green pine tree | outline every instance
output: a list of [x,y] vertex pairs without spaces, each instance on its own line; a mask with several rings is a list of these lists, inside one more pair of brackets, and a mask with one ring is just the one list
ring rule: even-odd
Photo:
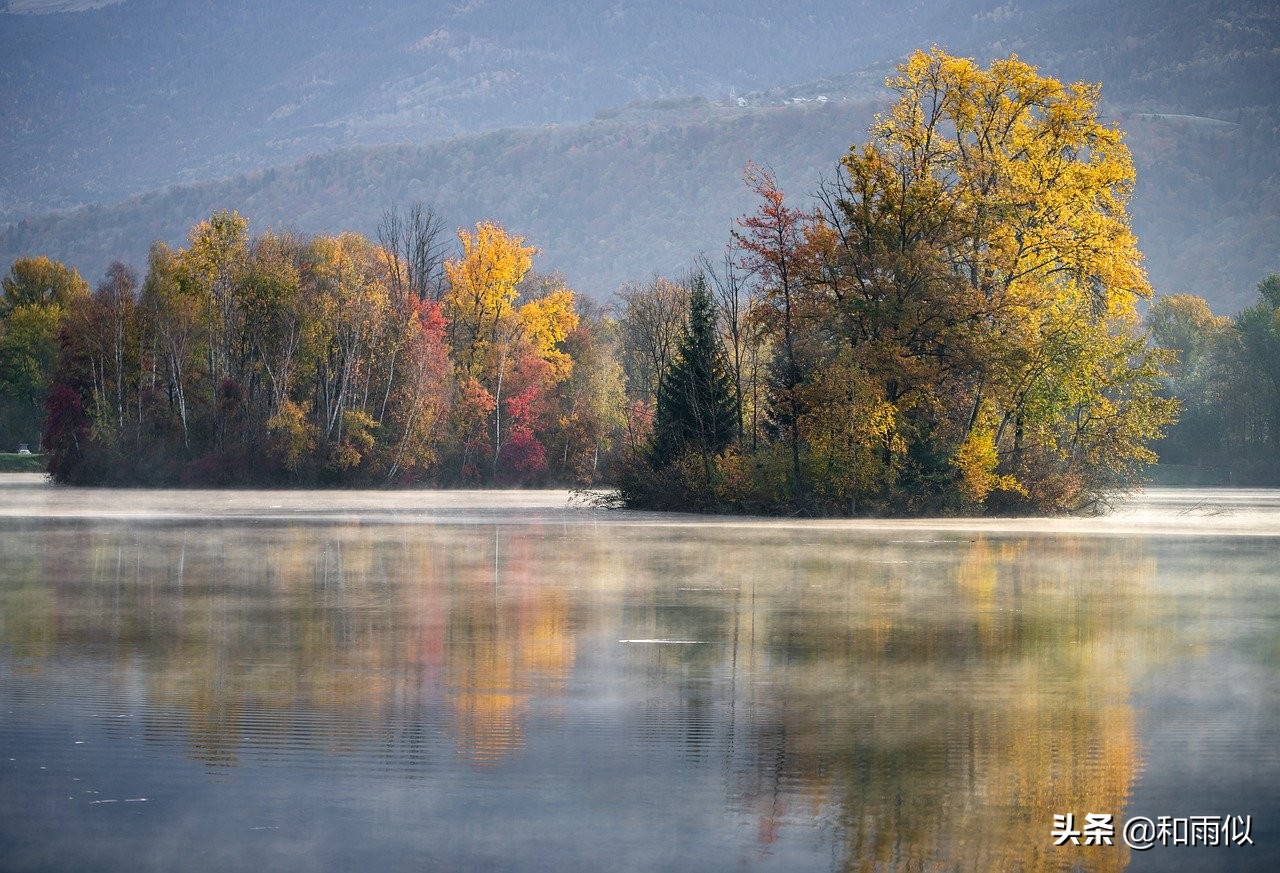
[[691,450],[700,454],[708,467],[711,458],[728,447],[736,434],[738,415],[724,351],[716,332],[714,304],[704,277],[699,273],[693,278],[689,304],[689,320],[675,356],[661,378],[658,392],[652,462],[654,467],[664,467]]

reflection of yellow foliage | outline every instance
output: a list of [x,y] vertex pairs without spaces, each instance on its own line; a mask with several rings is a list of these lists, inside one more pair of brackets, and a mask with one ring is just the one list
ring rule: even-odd
[[[921,869],[976,871],[1121,870],[1129,859],[1118,833],[1141,756],[1126,676],[1115,667],[1133,644],[1122,618],[1154,566],[1148,559],[1133,560],[1131,545],[1068,538],[1030,549],[1031,540],[978,537],[974,542],[941,548],[929,541],[865,545],[825,564],[803,551],[807,592],[824,605],[801,612],[794,627],[790,613],[777,614],[758,654],[738,657],[738,663],[763,665],[749,675],[770,689],[752,697],[774,717],[757,721],[758,755],[774,782],[750,762],[742,778],[746,802],[772,840],[788,822],[778,797],[827,798],[840,809],[846,870]],[[1067,813],[1082,824],[1086,813],[1112,814],[1117,828],[1112,847],[1053,847],[1053,815]],[[784,641],[798,649],[785,658],[784,700],[776,700],[779,678],[769,656]],[[951,564],[953,589],[937,560],[943,554]],[[922,578],[915,559],[927,556],[932,569]]]
[[477,763],[488,764],[495,763],[524,744],[520,721],[527,707],[527,694],[516,689],[516,668],[509,652],[492,642],[473,655],[464,666],[462,674],[454,678],[456,690],[453,696],[453,706],[456,718],[458,743]]
[[1000,567],[1008,567],[1026,552],[1025,544],[995,541],[979,535],[973,542],[956,568],[955,577],[958,592],[968,607],[973,610],[983,652],[995,652],[1014,643],[1008,636],[1010,630],[1009,623],[1001,617],[1001,611],[1009,591],[1001,588]]
[[[146,680],[152,711],[169,714],[146,725],[150,736],[183,738],[196,758],[215,766],[235,766],[248,747],[275,749],[295,744],[298,714],[314,710],[348,714],[307,725],[306,742],[329,752],[355,749],[368,740],[363,720],[431,694],[443,677],[430,671],[447,668],[448,704],[455,714],[459,745],[477,760],[496,761],[520,746],[528,699],[535,693],[556,693],[572,670],[575,654],[568,598],[558,586],[564,567],[540,565],[527,544],[538,535],[514,536],[502,546],[511,555],[501,569],[515,581],[493,602],[494,556],[451,529],[397,539],[385,529],[355,527],[251,529],[232,537],[165,534],[140,550],[129,531],[96,530],[54,555],[3,555],[10,579],[32,579],[30,586],[12,587],[0,612],[0,640],[31,658],[76,641],[73,628],[95,628],[93,622],[60,625],[53,618],[67,611],[112,615],[122,674],[134,669],[138,640],[149,640]],[[38,581],[48,577],[77,580],[61,592]]]
[[[989,836],[988,859],[977,859],[990,870],[1057,870],[1062,869],[1123,870],[1129,857],[1120,837],[1120,826],[1140,757],[1132,710],[1127,704],[1106,702],[1109,696],[1123,701],[1128,692],[1109,671],[1101,670],[1070,684],[1078,698],[1053,705],[1052,680],[1029,675],[1024,686],[1010,688],[1011,695],[1024,701],[1004,712],[989,714],[988,735],[980,754],[986,768],[984,794],[994,801],[985,817],[991,821],[974,823]],[[1088,812],[1112,814],[1116,829],[1114,846],[1101,849],[1081,846],[1053,847],[1048,835],[1055,814],[1073,813],[1080,823]],[[1090,694],[1089,681],[1107,686],[1103,693]]]
[[[521,748],[532,701],[557,693],[575,668],[575,632],[624,602],[648,636],[715,640],[724,645],[658,647],[654,655],[689,680],[674,691],[718,706],[721,691],[738,703],[729,762],[732,802],[761,826],[756,836],[785,845],[795,824],[811,830],[815,816],[836,825],[847,869],[1054,870],[1079,862],[1096,870],[1123,867],[1124,847],[1053,849],[1049,833],[1054,813],[1122,815],[1140,757],[1128,683],[1117,664],[1159,655],[1162,599],[1145,588],[1156,564],[1125,539],[991,535],[939,542],[932,533],[868,537],[810,527],[698,528],[696,536],[669,528],[628,528],[623,546],[583,529],[571,553],[541,531],[476,534],[480,526],[302,526],[239,528],[232,538],[156,531],[148,549],[136,548],[132,530],[99,530],[22,568],[9,550],[0,559],[13,578],[81,580],[6,600],[0,624],[5,643],[26,652],[83,643],[80,633],[103,633],[107,623],[55,622],[50,615],[108,614],[123,682],[137,676],[139,640],[146,643],[147,736],[185,742],[194,757],[220,767],[276,749],[343,751],[370,748],[370,725],[393,726],[394,715],[438,703],[448,714],[460,752],[477,762],[500,763]],[[590,568],[591,592],[609,603],[601,616],[573,613],[581,598],[561,584],[605,553],[614,563]]]
[[957,587],[976,601],[984,604],[989,603],[996,590],[999,577],[996,547],[984,537],[978,536],[973,542],[956,568],[955,575]]
[[573,639],[568,630],[567,609],[564,593],[560,591],[545,590],[537,593],[533,607],[522,616],[520,641],[520,662],[524,668],[545,680],[558,682],[564,679],[572,668],[575,651]]
[[536,589],[526,598],[502,606],[496,627],[491,613],[492,605],[474,604],[472,613],[459,612],[453,620],[465,622],[471,638],[470,647],[452,649],[454,664],[450,679],[460,747],[477,763],[494,764],[523,745],[523,721],[531,693],[558,688],[572,667],[575,649],[568,628],[566,603],[562,592]]

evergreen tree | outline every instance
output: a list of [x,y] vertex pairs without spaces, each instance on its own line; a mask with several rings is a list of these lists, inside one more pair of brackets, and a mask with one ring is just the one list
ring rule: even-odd
[[1243,460],[1242,477],[1247,481],[1275,484],[1280,480],[1275,461],[1280,447],[1280,274],[1273,274],[1258,285],[1259,296],[1257,303],[1241,312],[1235,319],[1240,358],[1232,368],[1240,385],[1239,393],[1248,398],[1245,415],[1242,421],[1232,422],[1233,427],[1242,437],[1237,443],[1244,457],[1235,459],[1238,466]]
[[702,455],[705,463],[730,445],[736,432],[738,415],[724,351],[716,332],[714,305],[703,274],[694,275],[689,300],[689,319],[675,356],[662,376],[658,393],[652,461],[655,467],[665,466],[686,452],[695,451]]

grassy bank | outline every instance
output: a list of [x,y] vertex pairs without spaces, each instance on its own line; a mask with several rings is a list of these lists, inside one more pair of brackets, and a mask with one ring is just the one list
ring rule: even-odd
[[45,472],[45,463],[43,455],[8,453],[0,453],[0,473],[32,472],[36,473]]

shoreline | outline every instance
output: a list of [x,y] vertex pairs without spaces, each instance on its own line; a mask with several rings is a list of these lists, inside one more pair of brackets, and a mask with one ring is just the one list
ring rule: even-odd
[[852,534],[900,531],[964,533],[995,536],[1032,534],[1280,537],[1280,488],[1149,488],[1123,501],[1109,514],[1089,517],[821,518],[787,518],[607,509],[584,505],[570,489],[392,489],[142,489],[86,488],[52,485],[44,474],[0,473],[0,525],[15,521],[90,521],[174,524],[296,523],[317,524],[518,524],[539,523],[636,526],[653,528],[690,527],[751,531],[845,530]]

